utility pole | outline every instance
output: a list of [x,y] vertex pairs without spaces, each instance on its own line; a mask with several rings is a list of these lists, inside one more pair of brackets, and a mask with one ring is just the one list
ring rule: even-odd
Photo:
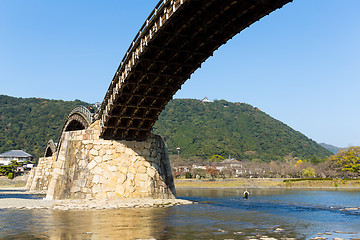
[[181,150],[180,147],[175,148],[177,149],[178,153],[178,163],[180,158],[179,156],[180,150]]

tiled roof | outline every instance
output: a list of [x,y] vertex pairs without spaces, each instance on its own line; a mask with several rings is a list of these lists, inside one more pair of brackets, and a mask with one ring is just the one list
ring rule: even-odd
[[33,156],[21,150],[13,150],[0,154],[0,157],[33,157]]

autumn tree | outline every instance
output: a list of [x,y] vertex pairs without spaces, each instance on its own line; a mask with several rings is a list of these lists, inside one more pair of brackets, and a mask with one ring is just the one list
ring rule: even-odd
[[206,166],[206,172],[210,175],[213,180],[219,172],[214,166]]
[[302,169],[301,174],[302,177],[305,178],[311,178],[315,177],[315,170],[313,168],[309,167]]
[[330,160],[336,163],[337,166],[343,171],[345,171],[351,173],[359,174],[360,172],[360,146],[355,146],[342,150],[338,153],[337,154],[330,157]]

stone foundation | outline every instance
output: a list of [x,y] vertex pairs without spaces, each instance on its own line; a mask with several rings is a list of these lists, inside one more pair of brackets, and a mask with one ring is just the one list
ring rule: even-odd
[[33,168],[30,173],[27,183],[26,188],[27,189],[31,191],[42,192],[47,191],[49,183],[51,179],[52,175],[52,171],[54,167],[54,164],[56,160],[56,155],[53,156],[39,159],[37,167]]
[[52,157],[44,158],[40,158],[38,166],[32,170],[27,185],[28,190],[47,190],[46,199],[110,199],[133,198],[175,198],[176,194],[168,156],[166,147],[161,137],[153,134],[145,141],[141,142],[131,141],[124,141],[106,140],[98,138],[98,122],[94,122],[88,129],[84,130],[68,132],[63,132],[61,144],[57,153]]

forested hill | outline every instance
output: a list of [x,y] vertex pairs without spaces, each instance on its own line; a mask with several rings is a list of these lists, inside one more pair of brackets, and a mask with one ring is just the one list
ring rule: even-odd
[[208,157],[214,155],[219,155],[226,157],[230,155],[238,159],[259,159],[264,161],[277,160],[282,160],[286,156],[290,154],[294,157],[298,157],[308,159],[315,155],[320,158],[331,155],[331,152],[327,150],[301,133],[293,129],[263,112],[259,109],[243,103],[231,103],[224,100],[209,102],[202,102],[198,100],[184,99],[175,99],[168,104],[160,116],[154,127],[154,132],[165,137],[170,155],[177,153],[176,147],[180,147],[181,156],[188,157],[193,156]]
[[[226,157],[230,154],[238,159],[260,159],[265,161],[281,159],[292,152],[292,157],[309,158],[315,155],[322,157],[332,154],[331,153],[299,132],[295,131],[281,122],[274,119],[258,109],[244,103],[232,103],[222,100],[209,103],[204,103],[198,100],[177,99],[170,102],[159,118],[154,127],[154,132],[163,136],[167,139],[167,143],[170,154],[177,154],[177,147],[181,147],[181,157],[187,157],[196,156],[206,158],[216,154]],[[43,156],[46,144],[49,139],[57,141],[66,117],[74,107],[80,105],[89,106],[89,104],[78,100],[72,101],[53,100],[33,98],[17,98],[0,95],[0,153],[15,149],[22,149],[37,157]]]
[[52,100],[37,98],[18,98],[0,95],[0,153],[16,149],[24,150],[38,158],[44,155],[45,147],[48,140],[52,139],[57,141],[64,122],[67,116],[73,108],[79,105],[83,105],[87,106],[88,104],[78,100],[72,101]]

